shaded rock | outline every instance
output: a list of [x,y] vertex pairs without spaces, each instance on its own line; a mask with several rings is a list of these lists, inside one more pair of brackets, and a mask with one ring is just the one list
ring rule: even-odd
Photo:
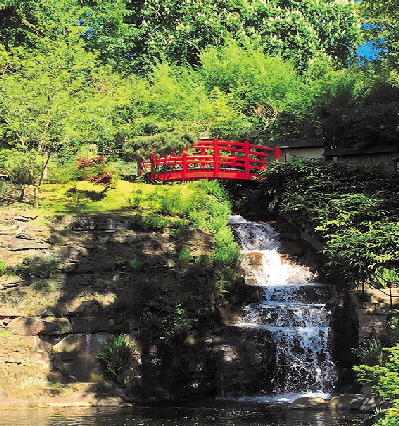
[[61,339],[59,342],[52,346],[52,361],[53,371],[59,372],[62,376],[62,380],[66,382],[91,381],[101,375],[97,359],[97,355],[101,346],[101,342],[105,340],[108,336],[107,334],[89,334],[83,333],[81,334],[71,334]]
[[28,222],[37,218],[38,217],[37,215],[33,216],[23,215],[20,215],[13,217],[13,220],[16,221]]
[[72,331],[72,326],[66,318],[49,318],[43,319],[36,317],[19,317],[11,320],[8,324],[8,330],[14,334],[25,335],[49,334],[54,335],[66,334]]
[[11,251],[37,250],[45,250],[51,247],[48,243],[47,243],[28,240],[14,240],[2,245],[2,247],[4,247]]
[[379,408],[388,408],[389,404],[384,400],[384,398],[372,395],[368,396],[365,397],[363,402],[359,409],[359,411],[367,413],[373,413]]
[[344,394],[342,395],[336,396],[331,399],[329,403],[329,408],[337,410],[359,410],[363,404],[365,400],[365,395],[359,394]]
[[0,289],[4,289],[13,288],[17,287],[21,282],[21,279],[17,276],[3,276],[1,277],[0,278]]
[[22,232],[18,234],[17,233],[16,238],[24,240],[31,240],[29,241],[35,240],[35,236],[34,235],[23,232]]
[[[213,373],[217,380],[217,392],[226,396],[255,395],[263,391],[272,392],[272,383],[275,378],[275,346],[270,336],[270,332],[266,330],[239,328],[232,326],[226,326],[215,330],[209,342],[209,346],[214,354],[213,365],[215,370]],[[247,342],[251,342],[250,346]]]
[[75,309],[74,313],[80,315],[78,316],[92,317],[102,312],[103,310],[103,306],[96,300],[86,300],[81,303],[78,308]]
[[45,327],[43,322],[40,318],[30,317],[19,317],[11,320],[8,324],[7,329],[12,333],[26,336],[30,336],[35,335],[43,331]]
[[114,321],[103,317],[94,316],[96,317],[72,317],[70,320],[72,327],[74,333],[88,333],[99,332],[108,330],[113,327]]
[[72,327],[70,323],[67,318],[53,318],[49,317],[42,320],[44,328],[43,329],[40,333],[40,334],[44,334],[57,335],[69,333],[72,331]]
[[58,343],[53,346],[53,350],[56,352],[88,352],[97,353],[100,347],[102,341],[106,339],[107,335],[103,334],[91,334],[81,333],[79,334],[71,334],[61,339]]
[[87,274],[77,274],[75,275],[69,274],[67,278],[68,282],[69,283],[71,287],[78,286],[88,286],[92,284],[94,279],[95,279],[95,274],[89,273]]
[[79,216],[74,218],[71,224],[71,228],[76,231],[94,231],[92,230],[111,232],[124,229],[129,229],[131,226],[129,218],[118,217],[120,218],[112,217],[105,217],[99,216],[95,217],[83,216]]
[[308,397],[304,396],[296,399],[290,404],[290,408],[297,409],[317,409],[325,407],[329,404],[329,401],[323,398],[319,397]]

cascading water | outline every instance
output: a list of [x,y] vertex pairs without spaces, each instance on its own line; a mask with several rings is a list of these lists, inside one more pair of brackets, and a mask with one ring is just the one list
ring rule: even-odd
[[246,306],[242,318],[234,326],[255,330],[267,330],[275,346],[275,369],[269,383],[269,389],[259,393],[280,395],[281,399],[292,399],[301,395],[327,395],[332,392],[336,375],[329,349],[330,336],[329,313],[325,304],[333,295],[330,287],[316,282],[310,269],[285,260],[279,252],[280,246],[278,235],[269,224],[248,222],[240,216],[232,216],[229,222],[241,247],[246,285],[263,286],[263,296],[261,301]]

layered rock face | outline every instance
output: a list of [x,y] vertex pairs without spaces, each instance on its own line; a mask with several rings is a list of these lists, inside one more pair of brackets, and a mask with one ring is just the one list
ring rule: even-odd
[[[39,387],[49,379],[54,382],[71,383],[103,379],[103,373],[97,361],[97,354],[102,342],[110,336],[122,332],[131,335],[133,351],[132,373],[137,383],[141,383],[142,345],[137,339],[140,325],[127,314],[127,310],[137,308],[142,291],[151,293],[153,286],[162,287],[162,283],[192,286],[195,279],[205,283],[213,279],[212,273],[205,267],[200,269],[196,264],[196,257],[209,254],[210,236],[200,231],[188,230],[185,238],[178,239],[167,233],[144,231],[136,226],[131,217],[85,216],[52,218],[51,222],[44,218],[17,212],[0,217],[0,255],[9,270],[0,276],[0,318],[2,326],[4,349],[0,348],[3,357],[10,358],[9,345],[5,344],[16,336],[23,340],[30,360],[37,358],[44,367]],[[4,385],[0,394],[13,395],[18,394],[18,385]],[[159,349],[150,347],[147,358],[151,360],[159,357]],[[185,248],[190,254],[183,262],[178,256]],[[12,361],[2,364],[5,377]],[[35,361],[30,372],[35,375],[36,366]],[[21,379],[29,372],[21,370]]]

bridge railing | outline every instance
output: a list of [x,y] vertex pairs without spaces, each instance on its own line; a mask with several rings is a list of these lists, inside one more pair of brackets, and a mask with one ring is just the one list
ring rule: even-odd
[[201,140],[191,147],[183,149],[183,153],[180,155],[173,154],[165,157],[160,157],[152,153],[149,161],[144,161],[140,164],[141,168],[141,175],[149,174],[151,180],[186,180],[209,179],[240,179],[259,180],[259,171],[266,169],[267,160],[269,153],[273,153],[274,160],[279,160],[281,151],[277,148],[273,148],[257,145],[253,145],[248,142],[223,141],[216,139],[212,140]]

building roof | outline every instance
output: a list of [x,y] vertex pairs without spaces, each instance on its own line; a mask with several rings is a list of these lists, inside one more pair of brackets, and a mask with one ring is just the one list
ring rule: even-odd
[[358,149],[351,148],[329,149],[325,149],[324,156],[351,156],[370,155],[381,154],[392,153],[396,151],[396,147],[391,145],[380,145],[364,148],[356,148]]
[[289,140],[285,141],[277,142],[276,146],[281,149],[299,148],[320,147],[324,147],[324,140],[322,139],[295,139],[293,140]]

